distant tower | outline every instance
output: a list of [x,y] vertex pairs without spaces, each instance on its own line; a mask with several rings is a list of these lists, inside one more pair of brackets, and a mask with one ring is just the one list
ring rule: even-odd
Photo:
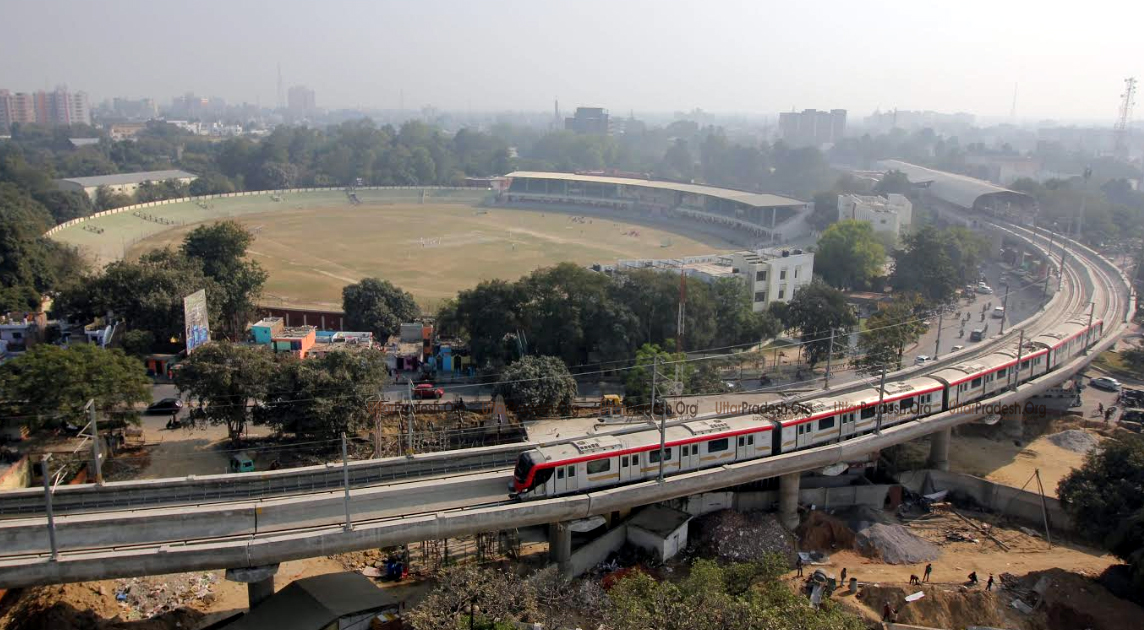
[[277,108],[282,108],[286,107],[284,86],[281,69],[281,65],[280,62],[277,66]]
[[1124,92],[1121,96],[1121,101],[1118,118],[1114,127],[1115,135],[1115,156],[1122,159],[1127,159],[1129,151],[1128,140],[1129,126],[1135,101],[1135,97],[1137,80],[1132,76],[1124,80],[1125,88]]
[[1018,87],[1018,83],[1015,81],[1014,86],[1013,95],[1011,107],[1010,116],[1011,122],[1016,122],[1017,114],[1017,105]]
[[562,127],[562,122],[560,114],[559,104],[558,99],[554,99],[554,122],[553,120],[554,129],[558,129]]

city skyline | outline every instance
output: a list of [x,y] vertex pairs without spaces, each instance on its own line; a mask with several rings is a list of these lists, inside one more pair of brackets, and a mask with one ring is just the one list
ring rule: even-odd
[[[472,6],[452,0],[433,0],[413,6],[345,0],[324,4],[320,14],[291,0],[267,14],[267,7],[203,0],[202,12],[228,15],[207,28],[165,8],[131,0],[105,5],[63,0],[56,4],[75,18],[43,27],[32,4],[8,7],[0,36],[10,54],[0,55],[0,74],[9,90],[30,92],[63,84],[90,93],[92,103],[115,97],[153,98],[162,103],[188,92],[269,107],[277,103],[278,63],[286,85],[305,85],[316,92],[324,109],[417,109],[429,105],[448,111],[545,111],[555,97],[569,105],[602,106],[616,112],[706,111],[765,115],[804,109],[845,109],[861,116],[879,109],[966,111],[984,117],[1067,120],[1114,121],[1124,77],[1142,74],[1130,26],[1144,16],[1144,7],[1116,5],[1123,20],[1108,21],[1099,1],[1084,12],[1055,12],[1043,4],[966,2],[955,12],[926,9],[904,13],[895,5],[880,1],[856,6],[825,1],[813,11],[782,5],[730,0],[706,5],[698,13],[682,3],[629,2],[616,6],[595,0],[537,5],[498,1]],[[104,37],[119,30],[131,31],[131,37]]]

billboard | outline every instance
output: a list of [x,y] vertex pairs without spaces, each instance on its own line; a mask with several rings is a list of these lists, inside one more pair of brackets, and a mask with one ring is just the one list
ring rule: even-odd
[[206,293],[204,289],[184,297],[184,313],[186,349],[188,354],[198,347],[210,341]]

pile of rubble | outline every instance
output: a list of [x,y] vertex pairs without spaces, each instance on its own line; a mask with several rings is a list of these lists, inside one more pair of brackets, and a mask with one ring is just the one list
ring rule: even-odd
[[187,573],[143,578],[133,578],[116,580],[114,590],[115,599],[121,611],[120,618],[127,620],[146,619],[187,606],[204,607],[209,606],[214,600],[213,588],[218,579],[216,573]]
[[1093,435],[1082,430],[1070,429],[1049,436],[1048,440],[1057,446],[1070,451],[1085,454],[1094,449],[1098,444],[1098,439]]
[[880,558],[888,564],[913,564],[931,561],[938,558],[941,553],[940,549],[932,543],[917,536],[901,525],[876,523],[858,532],[856,538],[859,551],[869,557]]
[[757,512],[740,513],[732,510],[723,510],[693,520],[691,526],[697,533],[695,538],[698,548],[706,555],[712,555],[724,560],[740,562],[758,561],[768,554],[775,553],[794,563],[794,539],[773,514]]

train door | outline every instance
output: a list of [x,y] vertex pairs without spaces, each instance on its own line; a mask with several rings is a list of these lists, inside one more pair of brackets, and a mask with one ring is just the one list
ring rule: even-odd
[[579,489],[577,470],[577,464],[573,464],[571,465],[565,466],[565,482],[567,491],[572,492]]
[[840,436],[844,439],[852,435],[856,432],[856,426],[855,422],[856,418],[854,411],[839,415],[840,427]]
[[698,454],[699,444],[685,444],[680,447],[680,470],[690,470],[694,468],[699,460]]
[[814,422],[804,422],[796,425],[796,447],[801,448],[810,444],[813,436]]
[[556,467],[552,480],[555,495],[574,491],[578,489],[576,465],[571,465]]
[[624,455],[620,456],[619,481],[623,483],[633,479],[637,479],[641,476],[639,462],[640,464],[640,453],[629,455]]

